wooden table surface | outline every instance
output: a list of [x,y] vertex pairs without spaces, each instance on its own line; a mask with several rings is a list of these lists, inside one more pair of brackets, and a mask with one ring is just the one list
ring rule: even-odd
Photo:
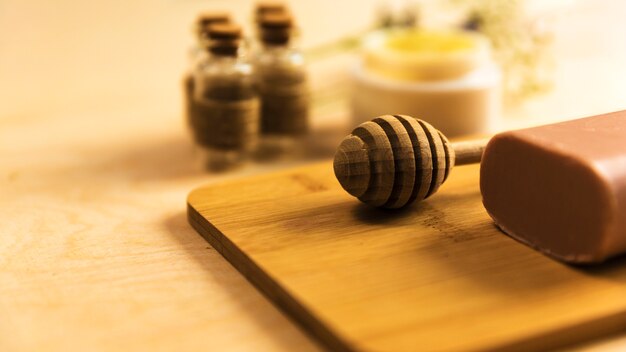
[[[316,350],[316,345],[276,309],[187,224],[185,197],[194,186],[221,178],[210,177],[193,162],[193,151],[177,119],[161,125],[147,123],[152,119],[164,120],[157,113],[144,110],[107,111],[103,109],[97,113],[86,111],[51,119],[40,116],[3,120],[0,126],[0,269],[0,351],[25,350],[216,350],[220,348],[239,350]],[[238,171],[237,176],[253,172],[249,169]]]
[[[162,72],[169,63],[156,61],[143,71],[132,71],[140,64],[137,57],[116,55],[114,61],[96,40],[109,31],[107,23],[100,23],[96,37],[84,38],[93,52],[85,58],[106,57],[98,62],[84,60],[77,49],[48,42],[31,48],[12,35],[14,26],[28,32],[32,41],[62,34],[51,26],[44,32],[17,17],[1,17],[3,13],[15,15],[44,6],[38,18],[52,17],[67,38],[80,27],[63,21],[63,9],[80,3],[72,0],[46,5],[36,1],[17,1],[0,5],[0,84],[0,261],[0,351],[137,350],[316,350],[321,348],[293,324],[188,225],[185,215],[186,194],[201,184],[250,175],[288,166],[284,164],[250,166],[229,174],[207,174],[197,163],[181,119],[178,80],[181,65]],[[555,93],[513,111],[509,116],[530,116],[532,120],[511,119],[509,126],[580,116],[625,108],[626,76],[626,48],[619,47],[625,27],[618,11],[608,11],[609,15],[599,14],[596,18],[613,26],[604,40],[598,42],[594,36],[603,31],[597,22],[582,22],[570,32],[577,44],[568,46],[570,60],[559,63]],[[132,51],[151,29],[141,26],[117,52]],[[626,347],[625,336],[584,346],[588,350]],[[152,8],[144,15],[156,20],[173,11],[164,5]],[[155,38],[151,38],[145,57],[159,57]],[[110,12],[117,26],[135,17]],[[187,33],[186,27],[164,39],[171,44]],[[90,5],[81,5],[84,13],[98,12]],[[196,9],[184,15],[174,14],[187,22]],[[157,81],[139,82],[155,72]],[[591,3],[577,14],[594,12]],[[593,50],[577,50],[579,43],[589,45]],[[75,61],[65,62],[65,54],[77,56]],[[115,2],[115,8],[126,8],[126,2]],[[620,1],[607,1],[621,9]],[[5,56],[8,47],[16,56]],[[124,71],[111,73],[120,64]],[[167,57],[182,56],[179,50]],[[122,82],[110,77],[126,77]],[[139,11],[138,1],[132,8]]]

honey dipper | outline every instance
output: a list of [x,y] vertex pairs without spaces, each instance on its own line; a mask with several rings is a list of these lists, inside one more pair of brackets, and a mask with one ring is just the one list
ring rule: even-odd
[[425,121],[404,115],[384,115],[359,125],[340,144],[334,158],[334,172],[341,186],[350,194],[370,205],[387,208],[400,208],[428,197],[435,193],[448,176],[453,166],[480,162],[487,140],[482,140],[452,143],[439,131]]

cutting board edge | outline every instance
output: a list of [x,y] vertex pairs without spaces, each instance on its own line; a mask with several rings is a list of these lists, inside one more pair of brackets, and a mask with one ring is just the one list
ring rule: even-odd
[[335,351],[356,351],[353,347],[330,330],[305,307],[300,304],[281,286],[269,277],[251,258],[241,251],[223,234],[205,218],[188,201],[187,206],[188,223],[240,273],[251,283],[281,311],[299,326],[316,341],[320,342],[325,347]]

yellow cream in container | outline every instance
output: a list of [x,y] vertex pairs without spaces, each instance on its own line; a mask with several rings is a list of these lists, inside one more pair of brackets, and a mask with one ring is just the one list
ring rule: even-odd
[[481,133],[491,130],[500,110],[500,95],[499,91],[500,73],[490,56],[490,48],[488,40],[480,34],[462,31],[428,31],[413,29],[374,32],[364,40],[362,56],[352,73],[353,80],[352,111],[355,124],[366,121],[376,116],[386,114],[404,114],[414,116],[430,122],[448,136],[456,136]]

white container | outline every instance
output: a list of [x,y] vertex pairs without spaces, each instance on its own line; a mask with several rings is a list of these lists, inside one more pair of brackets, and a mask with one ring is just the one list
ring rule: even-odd
[[485,133],[494,129],[500,114],[500,71],[490,58],[487,41],[471,33],[470,40],[478,44],[466,49],[442,52],[413,52],[409,50],[395,50],[385,47],[385,33],[378,32],[368,38],[365,43],[365,53],[352,70],[352,117],[355,125],[385,114],[403,114],[426,120],[449,137]]

